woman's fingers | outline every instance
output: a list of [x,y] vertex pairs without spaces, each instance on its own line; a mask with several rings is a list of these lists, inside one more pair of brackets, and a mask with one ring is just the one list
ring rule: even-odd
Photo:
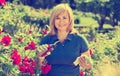
[[40,66],[45,65],[43,63],[45,59],[45,57],[39,57],[39,64]]
[[88,64],[87,64],[84,56],[80,57],[79,58],[79,62],[80,66],[84,67],[85,68],[86,68]]
[[81,66],[86,69],[90,69],[92,66],[90,63],[88,64],[86,59],[85,56],[81,56],[80,58],[79,56],[79,62],[80,66]]
[[73,61],[74,65],[78,65],[79,64],[84,66],[86,63],[85,57],[83,56],[81,57],[77,57],[77,58],[74,62]]
[[45,45],[40,45],[37,50],[41,53],[47,50],[48,50],[48,44],[43,44]]
[[48,49],[48,45],[46,43],[44,46],[43,44],[40,48],[43,50],[47,50]]
[[80,56],[79,61],[81,64],[86,64],[86,62],[85,57],[81,57]]

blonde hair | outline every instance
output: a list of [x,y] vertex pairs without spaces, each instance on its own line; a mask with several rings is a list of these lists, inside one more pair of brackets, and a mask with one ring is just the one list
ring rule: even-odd
[[62,3],[57,5],[53,8],[50,18],[50,21],[49,26],[50,24],[50,29],[49,34],[52,35],[56,34],[57,33],[57,29],[55,27],[55,17],[59,15],[59,14],[63,12],[67,12],[70,20],[69,28],[68,26],[67,31],[71,32],[71,34],[74,30],[73,26],[74,28],[74,21],[73,14],[72,10],[69,5],[65,3]]

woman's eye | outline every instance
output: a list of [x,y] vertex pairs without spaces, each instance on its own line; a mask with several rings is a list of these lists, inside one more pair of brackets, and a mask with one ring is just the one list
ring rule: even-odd
[[66,17],[61,17],[63,18],[57,17],[54,19],[58,20],[63,19],[64,20],[68,18]]
[[63,17],[63,19],[67,19],[67,17]]
[[66,19],[66,17],[63,17],[63,19]]
[[56,19],[60,19],[58,16]]

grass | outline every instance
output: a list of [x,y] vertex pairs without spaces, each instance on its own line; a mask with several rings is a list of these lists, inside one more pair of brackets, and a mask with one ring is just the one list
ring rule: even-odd
[[120,63],[118,64],[112,64],[108,63],[100,66],[98,66],[98,69],[96,71],[96,76],[120,76]]
[[108,24],[104,24],[103,28],[113,28],[112,25]]
[[87,27],[91,26],[94,27],[98,27],[98,25],[97,21],[96,21],[93,19],[89,17],[80,17],[80,24],[75,24],[75,26],[81,26],[85,27],[83,26]]
[[[80,27],[80,26],[83,27],[88,27],[92,26],[94,28],[98,28],[99,26],[99,25],[96,20],[95,20],[90,17],[80,17],[80,24],[75,24],[75,26]],[[103,28],[106,29],[107,28],[108,29],[112,29],[113,27],[109,24],[104,24]]]

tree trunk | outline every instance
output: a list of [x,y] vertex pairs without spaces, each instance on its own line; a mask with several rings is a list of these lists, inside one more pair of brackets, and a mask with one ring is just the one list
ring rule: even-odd
[[103,29],[104,21],[104,19],[101,19],[99,22],[99,29]]
[[101,15],[101,19],[98,21],[99,25],[99,29],[103,29],[103,26],[105,22],[105,16]]

